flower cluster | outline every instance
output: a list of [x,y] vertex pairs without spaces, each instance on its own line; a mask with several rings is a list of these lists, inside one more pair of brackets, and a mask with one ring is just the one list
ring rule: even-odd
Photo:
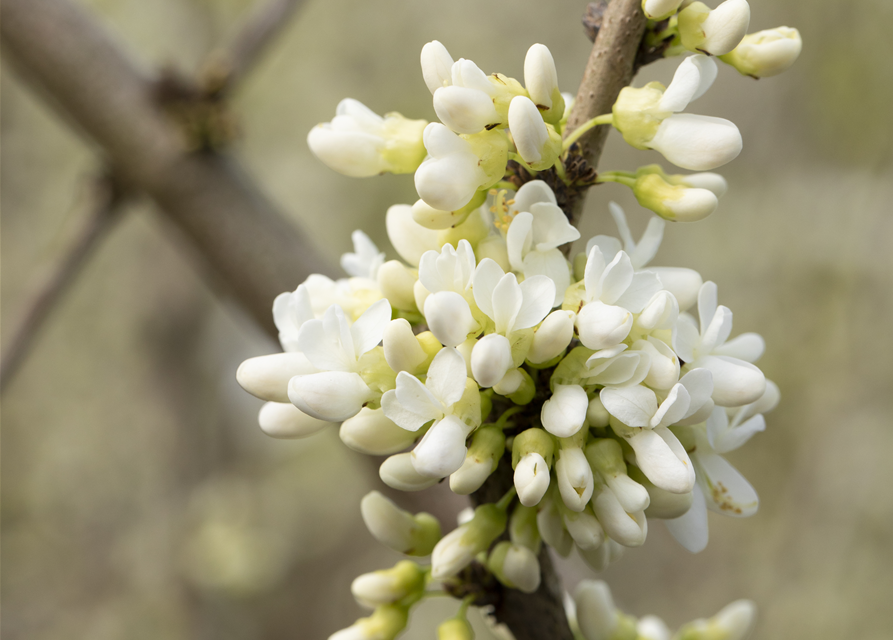
[[[681,544],[695,553],[707,544],[707,509],[734,517],[754,514],[758,499],[751,485],[721,456],[766,427],[762,414],[778,404],[778,389],[753,363],[763,354],[764,340],[751,332],[732,338],[732,311],[718,303],[717,286],[689,268],[649,266],[658,251],[666,221],[692,221],[710,215],[727,185],[717,174],[668,175],[659,165],[599,174],[599,181],[628,185],[642,205],[656,213],[637,243],[619,206],[610,207],[620,237],[597,235],[569,260],[569,246],[581,236],[559,205],[560,190],[576,187],[563,169],[581,133],[597,124],[611,124],[636,148],[657,150],[677,166],[703,172],[731,161],[741,150],[741,136],[732,122],[681,112],[708,89],[718,72],[714,59],[700,52],[683,60],[668,87],[657,82],[621,91],[612,111],[565,135],[571,97],[560,94],[553,56],[543,44],[531,47],[524,62],[524,84],[497,72],[488,76],[470,60],[456,59],[436,40],[423,47],[420,64],[439,122],[428,123],[394,114],[379,117],[354,99],[342,101],[332,122],[315,127],[307,138],[312,151],[329,166],[349,176],[414,172],[419,201],[387,210],[386,232],[400,259],[390,261],[361,230],[353,233],[354,251],[341,257],[347,277],[336,281],[317,274],[275,300],[272,310],[284,352],[245,360],[236,376],[246,390],[267,401],[259,415],[260,428],[273,437],[302,437],[339,422],[342,442],[358,452],[387,457],[380,467],[380,479],[395,489],[418,492],[446,478],[456,494],[474,493],[499,469],[513,478],[514,488],[497,503],[482,504],[446,537],[432,516],[407,514],[375,491],[363,500],[363,516],[375,537],[408,556],[431,556],[430,568],[408,562],[355,580],[354,595],[376,612],[333,638],[392,638],[405,626],[409,608],[423,596],[429,580],[451,581],[477,560],[505,586],[533,593],[540,585],[539,551],[544,543],[566,557],[573,550],[599,571],[629,548],[644,544],[650,519],[662,519]],[[644,0],[645,12],[663,21],[681,47],[720,56],[750,75],[768,75],[785,65],[768,52],[775,39],[731,25],[747,2],[729,0],[712,12],[699,3],[667,2]],[[591,616],[578,617],[586,640],[631,636],[589,631]],[[447,624],[446,637],[464,638],[464,612]],[[558,178],[550,183],[536,177],[545,170]]]

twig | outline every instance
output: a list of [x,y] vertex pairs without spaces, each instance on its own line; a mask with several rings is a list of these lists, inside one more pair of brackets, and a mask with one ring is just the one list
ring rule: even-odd
[[[632,81],[635,62],[647,21],[641,9],[641,0],[612,0],[605,10],[564,134],[567,138],[573,131],[596,116],[610,113],[613,105],[621,89]],[[610,126],[602,125],[593,128],[580,137],[577,142],[579,155],[593,168],[597,166]],[[572,224],[578,224],[584,198],[575,198],[572,211],[568,212]]]
[[287,24],[290,16],[303,4],[305,0],[259,0],[229,44],[211,55],[204,71],[205,81],[211,84],[205,88],[215,93],[223,93],[231,90],[256,63],[270,44]]
[[131,60],[85,10],[69,0],[4,0],[0,8],[0,36],[7,51],[26,79],[49,95],[53,104],[58,107],[103,150],[115,172],[133,190],[146,192],[190,241],[224,290],[232,295],[271,336],[277,335],[270,312],[273,298],[282,291],[293,289],[312,272],[333,273],[327,259],[265,198],[232,160],[221,155],[190,153],[180,129],[155,100],[154,81]]
[[71,245],[53,270],[41,285],[35,288],[35,293],[26,305],[24,314],[0,359],[0,393],[4,390],[15,375],[49,316],[62,300],[96,248],[120,216],[126,196],[111,177],[98,180],[96,202],[88,219]]

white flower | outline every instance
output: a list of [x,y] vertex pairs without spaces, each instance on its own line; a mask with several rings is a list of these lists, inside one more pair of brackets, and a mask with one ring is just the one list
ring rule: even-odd
[[349,325],[340,306],[331,306],[322,319],[308,321],[302,327],[299,338],[299,345],[307,358],[321,372],[296,376],[288,383],[288,395],[292,403],[307,414],[323,420],[342,421],[357,414],[365,403],[371,400],[375,395],[359,375],[359,358],[379,344],[385,328],[391,317],[391,307],[385,299],[372,305],[353,325]]
[[566,438],[575,435],[582,427],[586,419],[589,402],[585,389],[578,385],[571,385],[555,384],[550,398],[543,403],[541,413],[541,420],[544,428],[550,433],[558,437]]
[[392,113],[383,118],[358,101],[346,98],[339,103],[335,117],[331,122],[318,125],[309,132],[307,141],[313,153],[328,166],[338,172],[351,177],[367,177],[386,172],[397,173],[409,173],[415,171],[425,156],[425,149],[422,143],[422,132],[427,123],[423,120],[409,120],[397,113]]
[[584,550],[595,548],[603,544],[605,539],[605,531],[592,509],[587,506],[582,512],[566,511],[563,515],[563,520],[568,531],[578,548]]
[[527,358],[531,363],[538,364],[546,362],[556,357],[566,349],[574,335],[574,319],[575,315],[573,312],[559,309],[552,312],[545,318],[540,326],[536,328]]
[[539,587],[541,578],[540,567],[536,554],[530,549],[525,546],[506,541],[502,541],[493,548],[487,562],[487,567],[502,583],[511,588],[517,589],[525,593],[534,593]]
[[522,186],[518,191],[509,211],[510,223],[506,236],[508,259],[513,270],[527,277],[538,275],[548,276],[555,284],[555,298],[553,306],[559,305],[570,283],[570,275],[567,261],[558,247],[580,238],[579,231],[570,224],[562,210],[557,205],[557,201],[551,188],[544,181],[534,180]]
[[672,634],[664,621],[653,615],[646,615],[639,619],[636,625],[636,630],[641,640],[671,640]]
[[710,619],[701,619],[695,620],[683,626],[679,632],[679,636],[696,640],[704,640],[718,638],[725,640],[744,640],[749,634],[754,624],[756,616],[756,605],[750,600],[738,600],[726,606]]
[[733,50],[744,39],[750,20],[750,8],[746,0],[727,0],[712,10],[701,2],[693,2],[678,14],[678,27],[682,46],[692,51],[698,51],[716,56],[725,54]]
[[421,591],[425,585],[425,573],[419,565],[411,561],[403,560],[390,569],[376,571],[358,576],[351,584],[351,593],[360,605],[373,609],[379,606],[395,603],[414,593]]
[[357,415],[344,421],[339,429],[339,435],[343,443],[353,450],[362,453],[370,455],[389,455],[404,450],[414,442],[417,436],[401,428],[385,416],[381,409],[371,409],[364,407]]
[[555,297],[554,282],[545,276],[531,276],[519,284],[514,273],[505,274],[494,260],[484,259],[477,268],[473,280],[473,295],[478,308],[495,323],[495,332],[479,340],[472,352],[471,365],[476,381],[483,387],[491,387],[499,383],[509,370],[521,362],[514,363],[511,344],[515,332],[532,328],[541,322],[549,312]]
[[293,292],[285,292],[278,295],[275,299],[273,305],[273,315],[274,323],[279,332],[279,339],[284,351],[289,352],[299,351],[298,342],[299,331],[303,323],[316,317],[311,302],[309,290],[306,285],[302,284]]
[[755,514],[759,503],[756,492],[746,479],[720,455],[739,448],[755,434],[765,429],[765,422],[762,413],[772,410],[781,398],[778,389],[774,383],[767,381],[766,390],[762,397],[753,403],[733,410],[716,407],[705,424],[693,427],[696,446],[691,458],[697,473],[698,484],[694,489],[692,508],[681,516],[666,522],[671,534],[688,550],[695,553],[706,547],[708,539],[707,509],[726,515],[745,517]]
[[748,404],[760,398],[766,389],[765,378],[760,369],[751,363],[760,357],[764,349],[764,341],[758,334],[746,333],[728,342],[732,327],[732,313],[726,306],[717,306],[717,286],[712,282],[707,282],[700,288],[698,300],[700,329],[689,315],[680,315],[673,343],[674,350],[686,364],[686,369],[703,368],[712,371],[714,384],[713,399],[720,406],[733,407]]
[[351,236],[355,252],[344,253],[341,257],[340,263],[345,272],[354,277],[376,280],[379,268],[384,264],[385,252],[380,252],[376,246],[366,234],[359,230],[355,230]]
[[502,119],[495,107],[493,99],[498,92],[485,73],[471,60],[460,59],[451,65],[450,76],[450,84],[436,89],[433,93],[435,111],[442,122],[453,131],[458,133],[475,134],[486,128],[502,125]]
[[429,155],[421,164],[415,172],[415,185],[420,198],[433,208],[444,211],[452,211],[460,209],[470,201],[477,190],[489,180],[486,172],[479,166],[481,160],[475,153],[469,142],[459,137],[445,126],[438,123],[431,123],[424,130],[424,143]]
[[443,44],[435,40],[424,45],[421,52],[421,64],[424,80],[432,95],[440,87],[448,86],[452,83],[451,70],[454,62],[448,51]]
[[371,616],[357,620],[354,624],[331,635],[328,640],[393,640],[405,628],[408,621],[408,608],[397,605],[383,605],[376,608]]
[[411,205],[393,205],[388,209],[385,220],[387,233],[391,243],[401,258],[411,265],[417,267],[423,254],[430,250],[439,250],[438,231],[421,226],[413,219]]
[[392,455],[383,462],[379,469],[379,476],[386,485],[400,491],[421,491],[437,483],[439,478],[421,475],[414,467],[411,453],[407,452]]
[[583,296],[584,305],[579,311],[576,318],[576,326],[582,344],[591,349],[603,349],[615,346],[626,338],[632,326],[634,313],[639,313],[661,287],[660,279],[653,273],[648,271],[634,272],[629,256],[621,250],[607,266],[604,257],[598,246],[593,246],[589,252],[584,275],[585,292]]
[[565,505],[570,509],[577,512],[583,511],[592,496],[594,485],[592,470],[581,448],[574,446],[568,446],[560,449],[555,466],[556,476],[561,497]]
[[651,217],[639,242],[635,241],[630,230],[623,210],[616,202],[609,202],[609,210],[616,224],[623,243],[614,237],[603,235],[594,236],[587,243],[586,252],[588,256],[593,246],[598,246],[605,261],[612,261],[621,250],[626,252],[635,270],[641,270],[654,258],[660,246],[666,225],[664,220],[655,216]]
[[419,282],[426,292],[432,294],[426,297],[422,306],[426,320],[432,333],[446,346],[454,347],[465,341],[469,334],[479,329],[478,324],[473,318],[467,298],[475,270],[475,258],[473,250],[467,240],[460,240],[457,250],[448,244],[444,245],[439,253],[435,251],[427,251],[421,258],[419,270]]
[[768,77],[780,74],[791,66],[797,60],[802,48],[802,40],[797,29],[786,27],[779,27],[747,35],[735,49],[720,59],[736,68],[740,73],[757,78]]
[[265,434],[275,438],[302,438],[314,434],[332,423],[327,421],[319,420],[308,415],[290,403],[268,402],[262,406],[258,416],[258,422],[261,429]]
[[425,385],[415,377],[405,372],[400,372],[397,377],[396,388],[385,393],[382,397],[382,407],[386,416],[405,429],[416,432],[423,424],[433,420],[432,426],[412,452],[412,463],[419,473],[432,477],[444,477],[459,469],[465,460],[466,450],[465,441],[470,432],[480,424],[480,401],[475,384],[468,399],[464,398],[468,387],[465,361],[455,348],[443,348],[434,358],[429,368]]
[[236,379],[243,389],[259,398],[273,402],[283,403],[289,401],[288,392],[288,383],[294,376],[314,373],[318,371],[301,351],[291,351],[250,358],[241,363],[236,373]]
[[545,459],[538,452],[530,452],[521,458],[514,471],[513,481],[521,504],[528,507],[538,505],[548,489],[550,482],[550,471]]
[[524,69],[524,78],[525,86],[531,99],[538,109],[542,109],[548,122],[553,123],[559,121],[564,112],[565,102],[558,86],[557,73],[553,57],[548,47],[542,44],[534,44],[529,48],[525,58]]
[[610,538],[627,547],[642,546],[647,536],[647,521],[643,511],[628,513],[620,503],[614,492],[608,486],[600,485],[593,496],[593,506],[596,516]]
[[743,148],[743,144],[740,132],[733,123],[725,119],[707,116],[690,114],[673,114],[662,121],[657,131],[649,143],[649,147],[661,153],[667,160],[680,167],[691,170],[704,171],[716,168],[726,164],[737,157]]
[[553,498],[548,496],[540,503],[537,515],[537,527],[543,540],[562,557],[567,557],[573,548],[573,540],[564,525],[563,519]]
[[485,504],[476,508],[474,518],[448,534],[436,545],[432,553],[431,576],[437,580],[443,580],[455,575],[472,562],[477,554],[487,549],[490,545],[505,529],[507,521],[506,513],[493,504]]
[[709,403],[713,389],[712,373],[705,369],[693,369],[671,388],[666,397],[659,405],[654,391],[642,385],[628,386],[620,388],[607,387],[601,390],[600,399],[609,413],[628,426],[649,428],[668,427],[692,416]]
[[534,102],[524,96],[517,96],[511,100],[508,112],[508,122],[517,151],[521,158],[535,170],[543,170],[553,165],[562,149],[560,136],[554,130],[547,127],[540,112]]
[[370,532],[379,542],[400,553],[416,556],[428,556],[441,535],[439,521],[428,513],[412,514],[400,508],[392,501],[377,491],[372,491],[363,498],[360,505],[363,519]]

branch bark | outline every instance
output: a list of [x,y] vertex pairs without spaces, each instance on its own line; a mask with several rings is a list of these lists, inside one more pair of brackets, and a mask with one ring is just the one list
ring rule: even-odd
[[[631,82],[634,74],[634,66],[647,21],[641,8],[641,0],[611,0],[604,14],[565,131],[565,138],[587,121],[599,115],[610,113],[620,91]],[[602,124],[585,133],[578,141],[581,154],[590,167],[596,168],[611,126]],[[577,225],[585,198],[576,198],[570,217],[571,224]]]
[[41,285],[35,288],[35,292],[25,307],[25,311],[0,359],[0,393],[4,390],[15,375],[34,341],[52,312],[73,284],[93,252],[120,216],[126,200],[126,195],[120,191],[112,178],[102,180],[97,187],[96,201],[88,219],[60,261]]
[[191,242],[223,290],[231,294],[252,317],[273,336],[277,334],[272,322],[271,305],[276,294],[294,288],[311,272],[333,272],[326,258],[256,189],[234,160],[221,155],[190,153],[184,136],[156,99],[153,79],[136,65],[86,11],[67,0],[5,0],[0,8],[0,36],[6,49],[27,80],[44,92],[73,123],[99,146],[128,189],[144,191]]

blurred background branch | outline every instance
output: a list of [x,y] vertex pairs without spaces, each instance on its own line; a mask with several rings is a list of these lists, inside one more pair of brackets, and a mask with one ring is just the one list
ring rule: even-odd
[[[273,298],[282,291],[293,289],[312,272],[331,272],[325,257],[271,204],[232,158],[213,153],[194,153],[192,143],[159,102],[154,78],[139,68],[84,9],[67,0],[7,0],[0,11],[0,32],[4,46],[25,79],[39,89],[82,131],[96,143],[126,187],[147,193],[181,232],[191,240],[197,257],[213,274],[213,284],[232,297],[272,336],[276,335],[270,311]],[[270,37],[294,3],[273,2],[274,11],[252,20],[249,36],[236,39],[240,74],[261,49],[265,34]]]
[[91,195],[90,212],[81,229],[62,257],[42,282],[33,286],[33,292],[0,360],[0,393],[6,388],[39,335],[43,326],[76,279],[99,243],[103,240],[122,213],[128,197],[110,174],[94,181]]

